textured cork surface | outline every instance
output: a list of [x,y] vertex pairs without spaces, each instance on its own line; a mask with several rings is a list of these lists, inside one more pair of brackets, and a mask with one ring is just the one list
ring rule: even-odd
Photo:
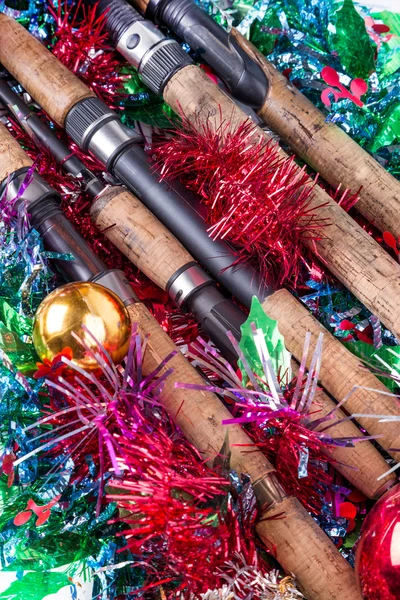
[[77,102],[85,98],[95,96],[92,92],[49,51],[21,25],[10,17],[0,13],[0,61],[40,105],[55,122],[62,126],[69,111]]
[[122,252],[148,277],[164,290],[170,278],[179,269],[193,260],[191,256],[175,237],[170,233],[136,197],[122,188],[110,188],[93,203],[91,210],[91,215],[97,226],[116,247]]

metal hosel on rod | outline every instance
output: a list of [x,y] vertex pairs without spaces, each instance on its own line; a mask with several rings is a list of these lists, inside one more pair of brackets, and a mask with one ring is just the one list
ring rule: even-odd
[[[103,183],[92,174],[82,175],[86,168],[80,159],[75,156],[71,157],[69,148],[40,119],[6,83],[0,81],[0,99],[18,119],[22,126],[33,134],[34,139],[39,145],[46,146],[56,159],[63,167],[65,171],[91,183],[85,190],[90,197],[96,197],[99,188],[103,190]],[[387,470],[387,463],[370,442],[365,442],[352,448],[346,447],[327,450],[328,455],[336,461],[335,468],[367,496],[372,498],[380,496],[395,478],[394,474],[378,480]],[[318,337],[321,328],[317,322],[311,327],[307,319],[308,313],[296,299],[285,291],[277,293],[279,299],[279,303],[283,303],[299,322],[307,322],[307,327],[298,332],[294,339],[305,338],[307,330],[317,330],[313,337]],[[339,421],[345,418],[344,412],[336,409],[333,401],[321,391],[315,404],[311,409],[311,421],[334,411],[330,423]],[[329,429],[330,435],[343,439],[359,438],[360,433],[355,424],[348,420]],[[114,226],[117,221],[115,210],[105,213],[114,217],[107,223],[102,223],[106,228],[105,234],[113,239],[122,228]],[[364,372],[357,368],[357,377],[350,377],[353,382],[362,385]],[[111,196],[108,206],[112,207],[114,200],[119,204],[120,196]],[[342,346],[345,358],[336,357],[346,363],[346,351]],[[301,348],[296,347],[296,356],[301,355]],[[282,329],[285,316],[279,318]],[[93,211],[97,212],[97,202],[94,202]],[[328,340],[331,336],[325,329],[325,336]],[[329,356],[324,356],[323,365],[328,360]],[[130,223],[125,223],[128,232]],[[102,196],[98,201],[103,204]],[[345,390],[340,389],[340,394]],[[120,233],[124,240],[124,235]]]
[[0,80],[0,99],[19,120],[24,128],[32,134],[35,140],[42,139],[44,144],[67,172],[76,173],[88,180],[86,187],[88,192],[96,198],[92,208],[92,217],[100,230],[106,230],[107,237],[152,281],[168,292],[173,301],[180,307],[192,313],[201,325],[203,331],[216,345],[230,362],[236,363],[237,355],[226,333],[230,331],[236,339],[240,339],[240,327],[248,316],[243,311],[217,289],[214,282],[178,241],[154,216],[140,201],[122,187],[106,187],[87,170],[77,157],[72,156],[69,150],[44,124],[37,115],[32,115],[26,105],[10,88],[6,82]]
[[[35,98],[41,94],[42,87],[46,85],[46,73],[41,71],[37,78],[30,70],[33,64],[29,59],[29,50],[36,56],[38,61],[54,74],[58,75],[57,81],[62,81],[66,79],[65,74],[66,68],[42,45],[17,23],[7,17],[0,15],[0,35],[10,43],[6,47],[12,47],[12,56],[4,51],[0,45],[0,55],[16,78],[23,82],[28,92]],[[116,115],[96,98],[95,108],[101,109],[96,113],[93,107],[83,113],[87,117],[94,113],[94,119],[87,124],[87,118],[84,122],[86,127],[90,129],[90,123],[94,123],[96,127],[104,120],[109,119],[105,125],[114,127],[111,131],[117,132],[114,136],[110,136],[111,141],[121,148],[122,158],[125,152],[135,151],[137,147],[131,147],[131,134],[121,124]],[[298,351],[298,345],[294,343],[297,335],[305,337],[307,329],[301,325],[307,322],[308,311],[284,289],[270,296],[272,302],[275,297],[287,307],[298,315],[299,329],[294,337],[293,341],[286,339],[287,346],[296,348],[295,356],[300,362],[302,355],[302,350]],[[61,105],[66,115],[71,113],[75,107],[73,100],[69,94],[66,99],[60,84],[57,88],[55,79],[50,78],[49,83],[51,87],[52,97],[51,101],[45,98],[45,109],[53,119],[56,113]],[[330,381],[329,373],[334,372],[334,366],[327,355],[327,363],[322,365],[321,379],[325,370]],[[368,495],[373,495],[379,492],[379,485],[375,482],[370,488]],[[358,370],[356,379],[359,385],[363,385],[362,371]],[[394,400],[389,414],[398,414],[398,407]],[[359,486],[368,486],[361,472]],[[370,422],[371,427],[376,431],[378,421],[375,419]],[[343,347],[343,360],[346,361],[346,357],[352,357]],[[365,404],[369,407],[369,392],[365,392]],[[165,206],[165,210],[175,218],[175,212]],[[155,195],[160,191],[153,181]],[[361,452],[362,445],[357,445],[357,452]],[[57,110],[54,109],[54,99],[57,100]],[[342,400],[342,396],[336,395],[337,400]],[[78,102],[78,107],[82,108],[82,102]],[[188,227],[187,231],[192,232],[192,227]],[[318,330],[317,321],[313,326]],[[351,413],[350,401],[347,406]],[[16,43],[16,34],[18,34],[18,43]],[[279,323],[280,327],[284,327],[284,323]],[[139,163],[134,163],[136,169]],[[282,319],[287,319],[286,313]],[[143,170],[140,175],[147,173]],[[96,147],[92,145],[92,152]],[[292,334],[289,329],[287,335]],[[90,131],[96,130],[93,126]],[[261,301],[265,298],[260,295]],[[95,99],[90,98],[90,103]],[[370,482],[374,479],[369,477]],[[327,336],[331,335],[326,331]]]
[[317,172],[335,188],[339,186],[355,191],[360,190],[356,209],[382,231],[391,231],[397,238],[400,234],[400,183],[338,126],[327,122],[324,114],[318,109],[247,40],[235,28],[229,34],[192,0],[128,0],[131,4],[140,10],[145,16],[158,24],[167,26],[205,60],[225,83],[233,97],[255,108],[262,120]]
[[[239,425],[222,426],[231,415],[214,394],[198,390],[176,389],[175,382],[182,382],[203,386],[203,379],[178,351],[168,364],[173,370],[172,374],[167,378],[161,392],[161,399],[165,407],[190,442],[198,448],[205,460],[212,463],[225,443],[228,434],[231,453],[231,467],[239,473],[249,473],[261,510],[262,517],[258,527],[258,532],[267,545],[274,550],[275,555],[287,571],[296,575],[300,585],[310,600],[361,600],[352,568],[296,499],[287,495],[277,479],[274,468],[260,451],[254,448],[251,440]],[[117,271],[102,272],[102,263],[93,254],[92,263],[97,263],[98,272],[88,266],[87,274],[92,280],[112,289],[127,305],[132,321],[138,323],[142,334],[149,335],[146,352],[143,358],[143,370],[145,374],[151,374],[170,353],[176,351],[176,347],[144,305],[137,300],[123,274]],[[30,167],[30,161],[12,138],[4,126],[0,125],[0,139],[3,148],[11,148],[10,161],[17,172]],[[40,177],[36,176],[23,194],[23,202],[32,199]],[[93,253],[77,232],[74,240],[79,244],[78,252],[82,249],[82,256]],[[277,513],[288,522],[281,532],[269,517]],[[34,198],[29,204],[29,209],[42,201]],[[316,560],[322,568],[315,569]],[[293,552],[286,551],[293,544]],[[301,531],[301,536],[297,537],[297,531]]]
[[[318,210],[318,216],[327,223],[320,240],[304,240],[309,246],[341,282],[398,337],[400,337],[400,267],[348,214],[343,211],[323,189],[315,184],[308,208]],[[248,121],[248,117],[207,76],[203,71],[194,65],[183,64],[180,70],[176,70],[163,89],[163,98],[177,114],[183,114],[197,129],[202,130],[206,122],[208,127],[220,130],[221,122],[230,123],[232,130]],[[138,50],[140,43],[135,49],[135,57],[127,46],[130,32],[130,19],[134,20],[135,10],[130,6],[132,17],[127,19],[128,10],[124,12],[124,27],[116,25],[118,16],[121,12],[120,7],[129,8],[125,0],[112,0],[109,5],[108,22],[119,36],[117,48],[130,63],[138,64]],[[259,144],[261,139],[271,141],[271,136],[258,127],[253,125],[253,144]],[[286,153],[279,149],[279,155],[283,158],[287,158]],[[140,22],[142,28],[146,30],[147,22]],[[142,61],[147,56],[145,52]]]

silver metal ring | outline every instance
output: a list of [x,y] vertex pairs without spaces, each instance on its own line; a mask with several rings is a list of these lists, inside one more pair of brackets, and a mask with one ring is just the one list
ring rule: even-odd
[[[135,21],[125,32],[121,38],[117,46],[117,49],[127,61],[137,68],[139,68],[141,61],[147,52],[156,45],[166,39],[165,37],[155,25],[147,21]],[[136,42],[134,46],[129,43],[130,39],[135,39]]]
[[[113,111],[109,111],[111,112],[102,115],[97,119],[90,124],[90,126],[86,129],[82,138],[81,145],[82,148],[85,148],[87,139],[91,136],[92,132],[104,121],[111,118],[110,117],[113,113]],[[116,114],[114,112],[115,116],[115,120],[119,120]]]
[[178,275],[169,288],[168,292],[172,300],[180,307],[185,304],[188,297],[198,288],[213,281],[199,265],[191,265],[184,271]]
[[[108,160],[121,145],[135,138],[139,140],[139,136],[135,131],[124,126],[116,116],[115,120],[107,122],[94,133],[89,141],[88,149],[103,165],[107,165]],[[85,133],[85,138],[86,140],[89,134]],[[103,119],[101,119],[94,124],[95,125]]]
[[119,270],[110,270],[95,276],[92,280],[92,282],[103,286],[115,293],[122,301],[127,306],[140,301],[135,294],[131,286],[124,273]]

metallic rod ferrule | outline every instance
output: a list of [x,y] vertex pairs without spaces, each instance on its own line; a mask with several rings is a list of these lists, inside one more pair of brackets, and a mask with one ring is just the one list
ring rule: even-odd
[[276,471],[271,471],[251,484],[252,486],[258,503],[262,512],[270,510],[286,499],[290,497],[278,480]]
[[189,297],[196,291],[205,286],[214,284],[214,282],[199,265],[193,262],[186,265],[176,273],[172,277],[170,281],[167,285],[167,290],[172,300],[180,307],[184,306]]
[[122,301],[127,306],[135,303],[140,302],[126,276],[122,271],[114,269],[112,270],[103,271],[91,279],[92,282],[103,286],[115,293]]

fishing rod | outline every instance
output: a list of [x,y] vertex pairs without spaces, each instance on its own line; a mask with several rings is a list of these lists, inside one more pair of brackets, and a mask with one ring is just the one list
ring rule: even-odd
[[[5,81],[0,80],[0,99],[3,104],[11,108],[14,115],[35,139],[41,140],[41,144],[51,153],[64,170],[80,180],[87,195],[95,201],[92,207],[92,216],[100,229],[113,226],[112,236],[114,242],[142,272],[168,293],[177,306],[191,313],[200,324],[203,331],[215,344],[230,362],[235,363],[238,357],[227,335],[228,330],[240,341],[240,327],[248,316],[230,300],[224,297],[211,278],[193,259],[177,240],[170,233],[141,203],[126,190],[119,186],[106,186],[88,170],[79,158],[71,153],[69,149],[26,105],[11,89]],[[113,223],[105,224],[106,214]]]
[[[107,27],[117,49],[138,71],[143,81],[154,91],[158,91],[177,114],[182,114],[198,130],[221,131],[221,122],[229,124],[232,130],[248,122],[247,116],[194,64],[188,64],[188,57],[176,41],[167,38],[150,22],[146,20],[124,0],[112,0],[99,4],[99,12],[107,6],[105,14]],[[322,188],[316,185],[313,189],[308,208],[318,210],[318,216],[327,222],[320,240],[303,240],[337,278],[374,314],[396,335],[400,338],[400,269],[398,264],[346,213],[330,197]],[[368,379],[371,373],[361,373],[358,359],[349,355],[343,355],[343,348],[340,344],[335,350],[329,337],[330,353],[326,352],[326,343],[324,357],[325,365],[321,371],[321,384],[336,398],[341,398],[348,381],[349,387],[345,390],[350,396],[347,406],[348,410],[359,415],[358,420],[369,432],[380,436],[380,444],[396,457],[399,437],[395,423],[390,424],[390,429],[363,417],[368,412],[384,408],[391,414],[397,414],[398,406],[394,398],[389,399],[383,389],[368,385],[369,391],[378,389],[382,391],[371,404],[360,387],[355,392],[350,385],[355,376]],[[287,347],[301,362],[301,348],[298,343],[297,333],[305,326],[317,333],[319,325],[306,315],[302,316],[300,308],[282,289],[272,294],[268,294],[262,302],[265,313],[278,321],[280,330],[285,337]],[[270,139],[269,134],[252,125],[254,144],[259,144],[261,140]],[[345,378],[339,377],[337,367],[331,367],[333,356],[341,354],[344,366],[341,370]],[[71,109],[66,118],[72,120],[83,111],[82,107],[87,101],[83,100],[81,104]],[[286,154],[280,149],[279,156],[287,158]],[[128,171],[124,180],[129,181]]]
[[[328,392],[339,401],[348,396],[346,407],[349,412],[357,414],[359,423],[373,435],[379,436],[379,444],[396,458],[400,456],[396,449],[400,447],[400,432],[395,421],[382,423],[376,418],[368,418],[369,414],[398,415],[398,402],[372,373],[360,366],[360,361],[326,330],[318,322],[297,299],[286,290],[282,289],[261,298],[265,312],[278,322],[279,328],[285,339],[286,346],[298,361],[302,362],[304,339],[308,332],[312,332],[312,343],[316,344],[320,333],[324,333],[325,340],[320,375],[320,382]],[[78,121],[86,131],[95,131],[93,138],[103,127],[110,126],[102,133],[109,132],[111,142],[118,146],[122,155],[131,150],[131,137],[125,138],[125,144],[120,145],[120,137],[111,136],[111,131],[117,131],[119,135],[129,136],[129,132],[121,124],[116,114],[100,102],[89,89],[38,41],[16,22],[0,13],[0,38],[7,43],[0,45],[0,59],[31,95],[60,126],[68,124],[72,112],[74,124],[81,113],[86,118]],[[398,284],[398,267],[383,250],[332,202],[328,212],[333,208],[343,214],[356,229],[351,231],[350,237],[354,245],[349,248],[362,265],[369,265],[374,252],[378,252],[377,265],[379,269],[363,267],[357,274],[357,280],[365,283],[366,278],[374,277],[374,286],[389,289],[393,292]],[[114,211],[108,210],[108,221],[103,223],[110,226],[105,233],[110,240],[114,242],[114,232],[125,232],[124,221],[131,211],[124,209],[123,198],[120,205],[123,217],[117,229]],[[346,254],[340,252],[340,237],[346,238],[346,221],[338,230],[341,234],[334,249],[343,263],[343,268],[355,276],[352,264]],[[104,117],[92,113],[93,103],[98,101]],[[211,90],[217,89],[204,75],[203,89],[207,92],[207,85],[211,85]],[[370,256],[364,257],[365,244],[370,244]],[[135,172],[136,163],[131,161],[131,172]],[[121,244],[120,248],[125,253],[127,245]],[[324,242],[332,247],[332,238]],[[221,94],[221,103],[224,98],[229,102],[225,95]],[[154,184],[154,195],[158,187]],[[371,486],[377,490],[376,482]],[[357,238],[359,231],[363,237]],[[394,311],[398,313],[398,307]]]
[[[192,49],[200,59],[209,64],[226,85],[233,97],[254,108],[261,119],[302,158],[329,183],[335,188],[340,187],[360,191],[356,209],[382,231],[391,231],[397,238],[400,234],[400,183],[337,125],[327,122],[324,114],[318,109],[247,40],[234,28],[229,34],[193,0],[129,0],[144,16],[157,24],[166,26]],[[104,9],[113,2],[103,1],[99,3]]]
[[[146,20],[124,0],[111,0],[101,3],[100,9],[108,6],[105,13],[107,27],[117,49],[137,69],[144,83],[162,95],[169,106],[179,115],[183,115],[200,132],[205,128],[220,132],[222,123],[229,124],[231,130],[249,122],[247,115],[228,98],[207,76],[200,68],[188,63],[188,57],[176,41],[166,38],[151,22]],[[320,186],[314,185],[308,208],[318,210],[319,219],[324,219],[327,224],[320,239],[305,239],[304,243],[328,266],[330,271],[389,329],[400,338],[400,315],[399,308],[400,286],[400,267]],[[72,137],[82,142],[82,134],[74,123],[84,113],[91,100],[84,100],[70,111],[66,118],[66,125]],[[271,136],[254,124],[247,142],[259,145],[262,140],[271,140]],[[129,182],[128,164],[121,177],[125,183]],[[278,149],[280,158],[289,158],[282,149]],[[9,53],[1,51],[0,56]],[[12,57],[6,57],[12,64]]]
[[[333,544],[296,499],[288,495],[277,479],[275,470],[260,450],[254,448],[251,440],[239,425],[222,425],[232,416],[213,393],[203,391],[203,379],[183,356],[144,305],[137,299],[123,273],[114,270],[106,271],[103,264],[64,216],[60,207],[60,197],[36,172],[32,173],[31,182],[26,186],[26,175],[33,163],[4,126],[0,123],[0,180],[3,184],[3,191],[11,201],[19,194],[31,217],[31,224],[41,233],[46,248],[53,252],[73,253],[74,261],[56,261],[57,267],[66,262],[61,271],[68,281],[86,274],[87,278],[110,289],[119,296],[126,306],[133,322],[138,324],[141,335],[148,335],[147,347],[143,357],[143,371],[145,375],[152,374],[175,350],[175,354],[163,369],[171,368],[172,372],[166,379],[160,391],[161,402],[188,440],[197,447],[207,462],[212,462],[220,453],[229,435],[230,466],[240,474],[247,473],[250,477],[255,494],[260,506],[261,519],[257,527],[258,534],[286,570],[296,574],[300,586],[306,590],[310,589],[309,600],[361,600],[352,568],[340,554]],[[194,389],[174,387],[179,382],[193,385]],[[315,569],[316,560],[323,568]],[[285,515],[285,520],[275,517]],[[319,596],[319,589],[326,591]],[[287,551],[294,544],[292,551]]]
[[[101,183],[85,166],[75,155],[71,155],[70,150],[56,135],[28,106],[19,95],[12,90],[10,86],[0,81],[0,100],[26,131],[30,133],[38,146],[49,150],[66,172],[84,181],[83,188],[88,190],[88,197],[94,197],[100,193]],[[387,470],[387,463],[369,441],[359,444],[354,448],[335,448],[328,451],[329,456],[333,457],[336,462],[335,468],[368,497],[379,497],[395,479],[394,475],[381,479],[380,478]],[[353,421],[346,420],[345,415],[325,393],[321,390],[318,395],[312,420],[319,419],[329,413],[334,412],[334,418],[338,423],[330,428],[330,436],[342,439],[355,439],[359,437],[360,433]],[[96,201],[102,202],[101,198],[96,200],[92,209],[97,215]],[[324,335],[329,343],[332,336],[326,331]],[[105,236],[110,235],[111,229],[106,229]]]

